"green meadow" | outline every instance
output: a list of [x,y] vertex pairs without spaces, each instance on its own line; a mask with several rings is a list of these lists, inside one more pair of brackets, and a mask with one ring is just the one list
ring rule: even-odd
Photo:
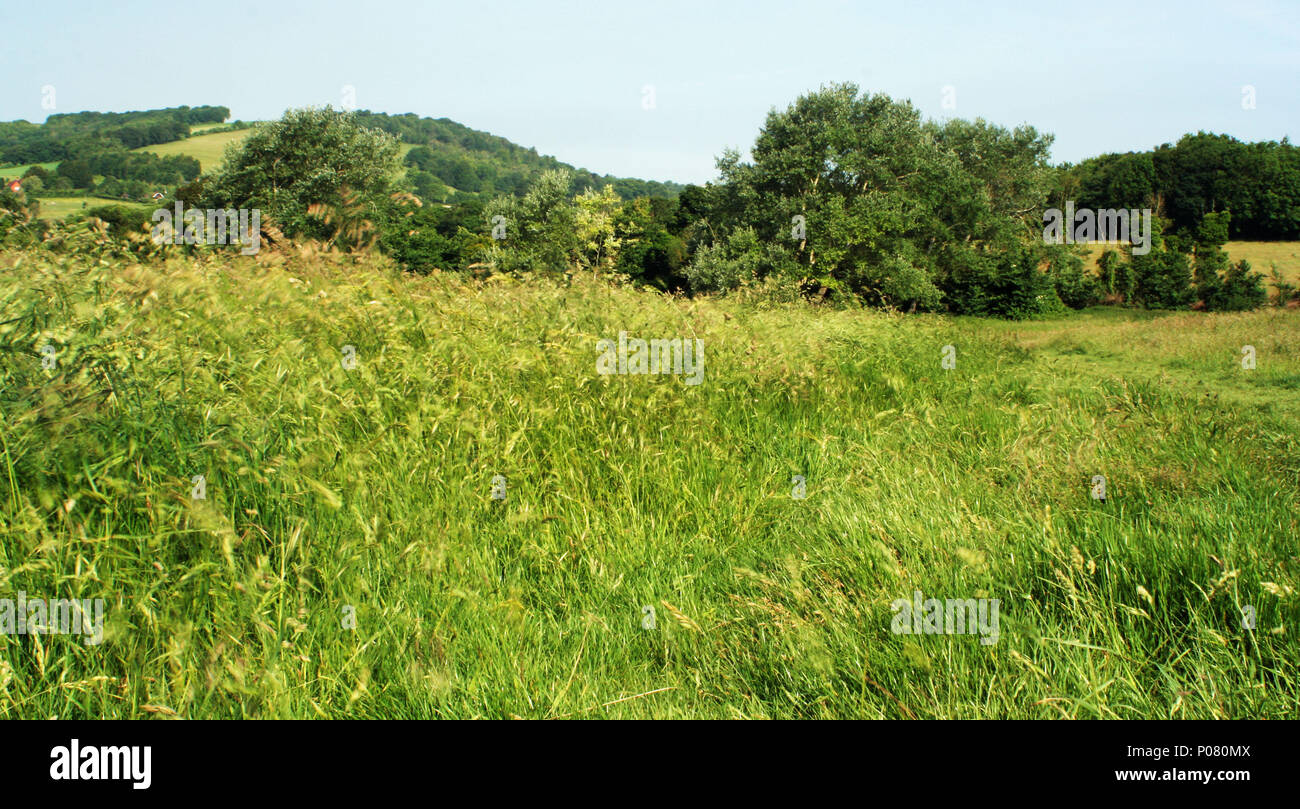
[[[814,306],[773,288],[690,300],[580,275],[568,283],[403,275],[376,260],[268,253],[247,259],[199,256],[149,265],[8,251],[0,260],[0,593],[105,600],[102,644],[71,635],[0,635],[0,716],[8,718],[468,717],[589,718],[1291,718],[1300,706],[1300,554],[1296,546],[1300,460],[1300,313],[1280,308],[1230,315],[1093,310],[1054,319],[1008,322]],[[596,342],[628,336],[702,340],[705,378],[596,374]],[[969,634],[895,634],[892,601],[922,598],[1000,600],[997,642]],[[1105,477],[1105,501],[1091,496],[1096,475]],[[505,499],[491,496],[496,475],[506,478]],[[1242,367],[1243,346],[1254,347],[1255,368]]]
[[58,161],[50,162],[5,166],[0,166],[0,179],[8,180],[17,179],[34,166],[39,166],[49,171],[53,172],[58,165]]
[[222,162],[227,145],[241,142],[252,133],[253,129],[245,129],[207,134],[194,135],[181,140],[144,147],[134,151],[150,152],[161,156],[178,155],[186,155],[198,160],[203,171],[210,171]]
[[99,197],[82,196],[70,197],[42,197],[36,198],[40,205],[39,216],[44,219],[57,220],[65,219],[74,214],[84,213],[96,207],[116,205],[131,208],[152,210],[157,206],[147,204],[116,200]]
[[[215,169],[224,159],[225,150],[228,145],[243,142],[255,129],[245,129],[208,134],[198,134],[182,140],[142,148],[137,150],[150,152],[161,155],[174,155],[179,154],[193,157],[199,161],[202,168],[205,172]],[[403,143],[400,148],[400,156],[404,157],[413,148],[413,144]]]

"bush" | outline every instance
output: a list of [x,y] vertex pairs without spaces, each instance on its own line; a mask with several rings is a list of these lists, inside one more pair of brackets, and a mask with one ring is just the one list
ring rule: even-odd
[[1060,250],[1053,250],[1050,258],[1049,271],[1056,293],[1063,304],[1072,309],[1081,309],[1097,304],[1101,298],[1101,286],[1096,278],[1085,271],[1083,258],[1076,254]]
[[681,272],[685,259],[685,246],[680,239],[668,233],[661,225],[652,229],[640,238],[625,244],[619,252],[616,269],[637,281],[664,291],[674,291],[685,288],[690,282]]
[[1262,282],[1263,274],[1252,272],[1248,261],[1243,259],[1235,264],[1228,263],[1221,276],[1216,274],[1213,282],[1203,286],[1199,291],[1207,311],[1243,311],[1256,309],[1264,304],[1268,297]]
[[781,247],[760,240],[753,228],[745,227],[734,231],[723,240],[715,244],[700,246],[692,262],[683,270],[693,292],[709,292],[726,291],[765,280],[769,277],[792,278],[799,268]]
[[110,224],[109,235],[123,239],[127,233],[138,233],[148,229],[152,221],[151,212],[137,208],[117,205],[104,205],[88,209],[85,213],[90,217],[94,217],[102,220]]
[[1145,255],[1133,255],[1130,262],[1135,281],[1134,300],[1147,308],[1164,308],[1169,309],[1185,307],[1193,301],[1194,293],[1191,284],[1191,273],[1186,255],[1178,250],[1162,248],[1158,250],[1154,248]]
[[1132,298],[1136,284],[1134,272],[1131,263],[1125,262],[1117,251],[1113,249],[1106,249],[1101,255],[1098,261],[1100,276],[1099,282],[1102,290],[1107,296],[1115,296],[1124,301],[1128,301]]
[[392,216],[383,223],[378,247],[408,271],[425,274],[435,269],[446,270],[461,269],[467,262],[467,258],[486,240],[481,236],[470,232],[461,227],[448,234],[443,221],[447,217],[446,208],[427,206],[414,208],[408,207]]
[[1300,288],[1296,285],[1287,281],[1278,269],[1275,262],[1271,267],[1270,280],[1275,289],[1273,303],[1278,306],[1285,306],[1291,301],[1299,297]]
[[882,300],[888,305],[901,310],[934,310],[939,308],[943,294],[934,284],[928,272],[899,254],[886,259],[883,266],[884,276],[879,286]]
[[950,272],[945,294],[953,311],[958,314],[1019,319],[1064,310],[1050,275],[1040,270],[1038,252],[1032,247],[1018,246],[1001,252],[984,253],[962,250],[952,251],[947,261]]

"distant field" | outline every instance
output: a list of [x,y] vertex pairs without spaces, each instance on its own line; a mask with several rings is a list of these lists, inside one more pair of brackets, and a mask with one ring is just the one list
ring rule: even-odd
[[203,171],[209,171],[221,163],[227,145],[240,142],[249,136],[254,129],[241,130],[200,135],[173,142],[144,147],[138,150],[161,155],[187,155],[198,159]]
[[[240,142],[253,133],[254,129],[248,129],[229,132],[220,132],[209,135],[198,135],[179,141],[142,148],[137,150],[150,152],[161,155],[171,155],[180,154],[192,156],[199,160],[202,169],[206,172],[216,168],[224,157],[224,151],[227,145]],[[403,143],[399,154],[403,157],[415,146]]]
[[34,165],[40,166],[49,171],[53,171],[58,166],[58,160],[52,162],[48,162],[5,167],[0,167],[0,178],[19,178],[30,168]]
[[40,205],[40,219],[63,219],[72,214],[83,210],[83,202],[85,208],[94,207],[99,204],[112,204],[107,200],[98,200],[86,197],[43,197],[39,199]]
[[[180,154],[192,156],[199,160],[202,170],[206,172],[216,168],[224,157],[224,150],[228,144],[242,141],[252,133],[252,129],[227,132],[220,132],[209,135],[200,135],[173,142],[135,149],[161,155],[173,155]],[[0,167],[0,179],[20,178],[32,165],[39,165],[50,171],[54,171],[59,161],[4,167]],[[415,145],[403,143],[400,148],[400,156],[404,157]],[[198,132],[218,125],[213,125],[194,128]]]
[[40,197],[40,218],[49,220],[64,219],[73,214],[92,208],[104,205],[116,205],[146,209],[155,207],[149,204],[107,199],[96,197]]
[[[1267,279],[1270,274],[1274,263],[1284,278],[1292,282],[1300,281],[1300,242],[1294,241],[1279,242],[1229,241],[1224,249],[1232,260],[1247,259],[1254,271],[1263,273]],[[1097,260],[1109,245],[1091,244],[1086,246],[1090,253],[1091,267],[1096,270]]]

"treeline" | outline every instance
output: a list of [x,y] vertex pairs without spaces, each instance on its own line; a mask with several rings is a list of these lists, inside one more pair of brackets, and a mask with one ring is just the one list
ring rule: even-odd
[[572,167],[550,156],[539,155],[534,148],[525,148],[504,138],[470,128],[446,118],[433,119],[408,113],[400,115],[361,111],[353,113],[360,125],[390,133],[404,143],[415,145],[405,159],[414,188],[422,198],[442,202],[463,201],[470,197],[503,194],[521,195],[545,170],[564,169],[572,172],[574,188],[579,193],[610,185],[622,200],[644,197],[671,198],[681,190],[681,184],[601,175]]
[[144,201],[160,190],[193,181],[202,171],[197,159],[183,155],[161,156],[131,149],[188,138],[192,124],[219,123],[229,117],[229,108],[216,106],[184,107],[122,113],[85,112],[51,115],[44,125],[36,126],[23,121],[0,124],[0,161],[16,163],[58,162],[54,172],[34,164],[21,177],[26,193],[37,197],[43,194],[91,193],[106,197]]
[[56,194],[77,191],[91,192],[107,197],[147,200],[161,188],[173,188],[197,178],[202,171],[198,159],[184,155],[161,156],[146,152],[129,152],[118,142],[104,139],[83,142],[77,151],[77,157],[61,161],[53,172],[38,165],[30,167],[21,178],[26,193],[36,197],[46,193]]
[[117,141],[125,150],[179,140],[188,136],[192,125],[204,123],[220,123],[230,116],[230,110],[224,106],[181,107],[120,113],[86,112],[50,115],[44,124],[37,125],[22,121],[0,123],[0,164],[18,164],[52,162],[83,156],[79,149],[88,139]]
[[[748,291],[847,304],[1007,318],[1028,317],[1105,303],[1155,308],[1250,309],[1267,301],[1261,277],[1246,261],[1231,263],[1222,249],[1235,228],[1236,212],[1214,209],[1175,220],[1157,195],[1156,215],[1142,221],[1143,237],[1102,255],[1100,274],[1087,267],[1084,247],[1047,238],[1044,211],[1066,199],[1100,210],[1147,206],[1134,196],[1069,196],[1074,168],[1048,164],[1051,137],[1028,126],[1006,129],[981,120],[926,121],[910,103],[838,83],[801,97],[786,109],[771,111],[746,160],[733,150],[722,154],[717,182],[685,186],[676,197],[622,199],[612,183],[592,189],[568,168],[544,169],[522,192],[462,197],[453,204],[431,203],[402,165],[400,141],[391,133],[363,125],[370,118],[326,109],[291,110],[279,121],[259,127],[219,169],[177,190],[176,198],[191,208],[261,210],[265,243],[314,242],[329,250],[382,250],[410,272],[453,271],[557,277],[588,272],[686,294]],[[133,235],[134,253],[164,251],[139,235],[148,226],[138,212],[118,215],[106,232]],[[432,147],[406,155],[421,169],[440,170],[442,153]],[[1295,287],[1275,278],[1279,304],[1295,298]],[[55,244],[82,244],[59,236]]]
[[1229,136],[1200,132],[1182,137],[1175,145],[1165,144],[1149,151],[1102,155],[1062,169],[1057,199],[1075,199],[1081,208],[1152,208],[1182,234],[1192,234],[1206,214],[1231,212],[1230,238],[1246,240],[1300,240],[1300,150],[1285,138],[1280,142],[1243,143]]
[[[1026,126],[1010,130],[982,121],[925,121],[911,104],[880,95],[862,95],[853,84],[829,86],[769,115],[745,163],[735,151],[721,156],[718,182],[684,188],[677,198],[622,200],[612,189],[582,189],[564,171],[547,171],[521,196],[500,196],[474,214],[411,212],[379,243],[411,270],[488,267],[497,272],[560,274],[585,271],[617,273],[656,288],[693,294],[765,287],[822,299],[920,311],[1017,318],[1106,303],[1162,308],[1193,307],[1214,310],[1254,308],[1267,300],[1261,276],[1244,261],[1232,264],[1223,251],[1236,215],[1211,206],[1180,221],[1156,214],[1148,253],[1128,245],[1105,255],[1100,276],[1088,267],[1083,247],[1051,243],[1043,235],[1043,213],[1060,193],[1070,171],[1047,163],[1052,138]],[[1101,209],[1148,206],[1100,193],[1077,201]]]

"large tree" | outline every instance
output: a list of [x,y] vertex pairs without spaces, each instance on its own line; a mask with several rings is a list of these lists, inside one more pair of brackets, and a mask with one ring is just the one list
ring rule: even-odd
[[257,208],[274,221],[286,235],[330,239],[338,229],[325,218],[308,214],[314,204],[378,222],[391,206],[401,169],[399,144],[392,135],[362,126],[353,115],[327,107],[290,110],[279,120],[262,126],[240,144],[229,146],[223,164],[204,185],[203,205],[216,208]]
[[[1006,250],[1031,238],[1048,190],[1047,150],[1051,139],[1025,126],[1012,132],[983,122],[924,123],[912,104],[880,94],[864,95],[852,84],[834,84],[799,98],[785,110],[771,112],[752,149],[753,162],[742,162],[737,152],[728,152],[718,161],[723,182],[711,191],[709,220],[718,230],[718,246],[706,255],[711,265],[693,277],[739,279],[725,268],[726,252],[743,249],[755,254],[732,257],[741,265],[771,272],[792,273],[828,290],[856,294],[869,302],[902,307],[936,307],[951,273],[971,264],[953,255],[963,251]],[[737,234],[752,228],[754,238]]]

